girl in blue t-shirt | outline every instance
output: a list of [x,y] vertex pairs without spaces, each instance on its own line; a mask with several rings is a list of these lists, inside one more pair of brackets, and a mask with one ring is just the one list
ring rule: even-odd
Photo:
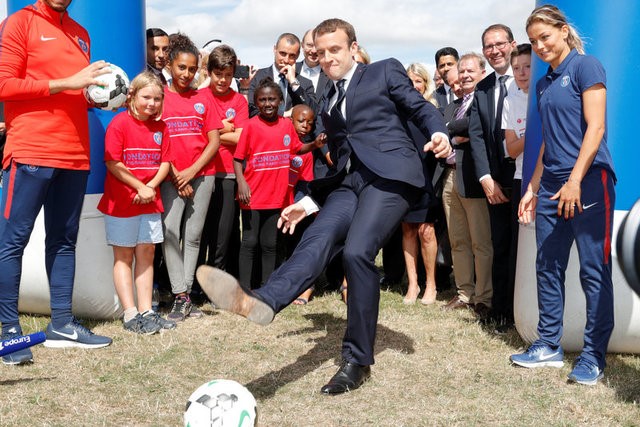
[[543,141],[535,171],[519,206],[519,220],[526,225],[535,217],[537,248],[536,268],[539,315],[538,330],[539,338],[524,353],[511,355],[512,362],[525,367],[563,366],[563,351],[560,345],[564,305],[564,280],[571,246],[575,240],[579,255],[581,284],[586,298],[586,323],[583,349],[568,377],[570,381],[588,385],[595,385],[603,376],[607,346],[614,324],[611,255],[612,221],[615,197],[614,188],[615,178],[612,162],[606,143],[606,75],[598,59],[584,55],[582,42],[561,11],[554,6],[546,5],[535,9],[527,20],[526,27],[534,52],[550,66],[547,74],[537,82],[536,91],[543,132]]

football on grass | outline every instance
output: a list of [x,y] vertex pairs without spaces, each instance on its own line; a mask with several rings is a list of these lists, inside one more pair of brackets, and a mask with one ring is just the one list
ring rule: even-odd
[[184,427],[197,427],[201,426],[214,427],[230,426],[247,427],[256,425],[256,400],[249,390],[235,381],[222,379],[208,382],[202,385],[192,393],[187,403],[184,415]]
[[130,82],[128,77],[122,69],[114,64],[109,64],[111,71],[96,78],[104,84],[98,85],[91,85],[84,89],[85,97],[92,106],[105,110],[115,110],[119,108],[126,102],[128,90]]

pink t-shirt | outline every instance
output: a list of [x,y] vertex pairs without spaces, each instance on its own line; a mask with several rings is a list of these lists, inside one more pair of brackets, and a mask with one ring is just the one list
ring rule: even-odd
[[244,175],[251,191],[251,207],[240,203],[241,209],[280,209],[287,205],[287,192],[289,180],[290,158],[301,149],[302,145],[296,133],[291,120],[279,117],[277,121],[268,122],[256,116],[247,121],[239,140],[235,153],[234,158],[238,160],[247,160]]
[[[232,118],[235,128],[244,128],[244,124],[249,118],[248,104],[246,98],[237,92],[230,90],[227,94],[219,96],[214,94],[209,90],[207,90],[208,95],[210,96],[219,113],[219,118],[222,120]],[[221,143],[217,154],[214,158],[214,162],[216,173],[234,174],[233,163],[233,158],[237,145],[229,146]]]
[[[142,182],[147,183],[156,175],[162,162],[171,161],[169,136],[164,122],[152,120],[141,121],[136,119],[126,111],[115,116],[107,128],[105,136],[105,161],[121,161],[128,170]],[[164,212],[159,190],[156,191],[156,197],[154,202],[145,204],[132,204],[137,191],[124,183],[107,171],[104,193],[98,205],[98,209],[105,214],[118,217],[130,217],[144,214]]]
[[[207,134],[211,131],[222,128],[222,124],[218,116],[217,110],[210,97],[206,95],[207,88],[199,91],[191,90],[185,93],[172,92],[165,87],[165,95],[162,119],[166,123],[171,142],[171,153],[173,165],[180,171],[189,167],[199,158],[209,142]],[[215,174],[214,159],[202,168],[195,176],[210,175]]]

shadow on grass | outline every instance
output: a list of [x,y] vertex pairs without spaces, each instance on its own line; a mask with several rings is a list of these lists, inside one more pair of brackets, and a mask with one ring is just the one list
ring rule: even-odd
[[[637,404],[640,400],[640,370],[637,355],[607,355],[607,366],[605,370],[605,380],[609,385],[615,389],[617,399],[627,403]],[[634,358],[633,362],[624,359],[629,358]]]
[[57,377],[40,377],[36,378],[24,378],[8,380],[0,380],[0,386],[9,386],[17,384],[34,382],[36,381],[40,382],[45,381],[49,381],[57,379]]
[[[347,320],[327,313],[319,313],[317,314],[306,314],[304,317],[313,322],[312,326],[290,333],[299,335],[321,331],[327,331],[324,336],[314,339],[315,343],[314,347],[306,353],[297,358],[294,362],[276,371],[269,372],[245,385],[257,399],[266,399],[274,396],[277,390],[287,384],[298,380],[317,368],[318,366],[335,357],[336,353],[336,348],[340,348]],[[387,349],[392,349],[409,354],[415,353],[413,338],[379,324],[378,323],[375,355]],[[335,372],[331,371],[331,376]]]

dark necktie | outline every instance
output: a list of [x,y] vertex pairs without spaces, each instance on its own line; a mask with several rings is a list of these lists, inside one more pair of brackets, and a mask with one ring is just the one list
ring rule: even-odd
[[339,114],[344,120],[344,116],[342,114],[341,107],[343,100],[344,100],[346,91],[345,92],[344,85],[347,79],[342,79],[337,82],[336,81],[336,85],[338,92],[336,101],[331,111],[332,116],[334,112],[334,109],[337,114]]
[[278,83],[282,92],[283,97],[282,102],[279,106],[278,113],[282,117],[284,113],[287,100],[287,82],[286,78],[284,74],[280,73],[279,76],[279,83]]
[[507,80],[510,76],[501,76],[497,78],[500,82],[500,92],[498,95],[498,107],[496,110],[496,130],[502,130],[502,107],[504,104],[504,99],[507,95]]
[[495,131],[497,141],[501,142],[503,138],[502,125],[502,115],[504,99],[508,93],[506,85],[506,82],[509,76],[505,75],[499,77],[500,86],[496,112]]

